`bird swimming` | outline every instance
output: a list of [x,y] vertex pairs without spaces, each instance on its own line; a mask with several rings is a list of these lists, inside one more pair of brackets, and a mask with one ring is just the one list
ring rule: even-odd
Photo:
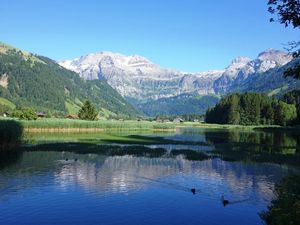
[[190,190],[195,196],[196,192],[196,189],[195,188],[191,188]]
[[229,204],[229,200],[226,200],[222,194],[221,200],[224,207]]

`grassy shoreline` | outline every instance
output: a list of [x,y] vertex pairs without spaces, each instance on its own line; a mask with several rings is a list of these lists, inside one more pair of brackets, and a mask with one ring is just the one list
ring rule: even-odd
[[75,133],[96,132],[115,131],[119,130],[136,131],[145,131],[149,130],[159,132],[175,132],[177,128],[183,128],[187,127],[196,128],[222,129],[233,130],[231,129],[253,130],[257,129],[270,130],[300,130],[300,126],[291,127],[287,127],[264,125],[245,126],[241,125],[219,124],[210,124],[195,122],[186,122],[182,123],[149,121],[125,120],[126,121],[112,120],[106,120],[92,121],[80,120],[68,119],[60,118],[62,119],[50,118],[41,118],[43,119],[31,120],[25,120],[9,119],[10,121],[14,121],[20,123],[24,129],[24,132],[29,133],[54,133],[58,132],[63,133]]

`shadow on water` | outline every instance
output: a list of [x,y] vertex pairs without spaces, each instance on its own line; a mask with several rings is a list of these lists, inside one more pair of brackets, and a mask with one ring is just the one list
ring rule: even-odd
[[22,151],[14,150],[10,150],[12,151],[0,151],[0,170],[4,168],[13,164],[15,164],[20,160],[22,155]]
[[22,137],[23,133],[23,127],[19,122],[12,120],[0,120],[0,169],[15,163],[20,159],[22,153],[19,151],[18,146],[21,142]]

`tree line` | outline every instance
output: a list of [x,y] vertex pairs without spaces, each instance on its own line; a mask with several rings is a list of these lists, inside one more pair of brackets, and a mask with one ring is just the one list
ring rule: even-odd
[[[95,106],[88,100],[86,100],[83,104],[81,108],[78,113],[78,118],[84,120],[89,120],[94,121],[92,120],[97,120],[99,112],[97,111]],[[22,119],[23,120],[35,120],[38,118],[37,113],[33,108],[27,107],[23,107],[25,108],[17,109],[13,110],[10,116],[14,118]]]
[[215,107],[210,109],[206,112],[205,119],[206,123],[228,124],[245,125],[279,125],[284,126],[294,124],[297,119],[297,112],[295,104],[289,104],[283,101],[270,98],[265,94],[255,93],[233,93],[221,99],[221,100]]

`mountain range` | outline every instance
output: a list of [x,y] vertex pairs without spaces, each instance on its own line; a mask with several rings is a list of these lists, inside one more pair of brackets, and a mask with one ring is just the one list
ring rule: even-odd
[[236,57],[226,69],[195,73],[182,72],[174,69],[167,69],[155,64],[144,57],[136,55],[126,56],[118,53],[106,52],[93,53],[76,59],[57,62],[46,57],[27,52],[0,42],[0,106],[4,105],[11,108],[29,106],[41,111],[48,111],[54,113],[76,113],[84,100],[89,99],[95,104],[102,115],[107,116],[116,116],[135,117],[142,114],[150,116],[161,115],[203,114],[209,108],[215,105],[223,95],[233,92],[245,92],[250,91],[267,93],[271,95],[278,95],[293,89],[300,88],[300,81],[283,77],[284,70],[300,60],[298,59],[293,60],[289,54],[277,50],[269,49],[259,54],[254,60],[246,57]]
[[106,52],[101,52],[90,54],[71,60],[59,61],[60,65],[79,74],[84,80],[104,80],[138,109],[148,115],[153,116],[159,114],[181,114],[204,113],[207,108],[213,106],[217,101],[219,97],[228,93],[238,91],[242,92],[249,91],[265,92],[272,94],[279,92],[285,89],[293,88],[300,84],[291,78],[287,79],[283,78],[283,69],[293,63],[292,56],[285,52],[271,49],[267,49],[259,54],[256,59],[250,59],[246,57],[236,57],[226,69],[195,73],[182,72],[172,69],[167,69],[155,64],[146,58],[138,55],[126,56],[118,53]]

